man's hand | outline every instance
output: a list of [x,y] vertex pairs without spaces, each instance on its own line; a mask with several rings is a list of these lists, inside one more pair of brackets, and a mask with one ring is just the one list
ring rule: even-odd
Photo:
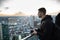
[[34,29],[32,34],[35,34],[36,36],[37,32],[36,29],[35,31]]

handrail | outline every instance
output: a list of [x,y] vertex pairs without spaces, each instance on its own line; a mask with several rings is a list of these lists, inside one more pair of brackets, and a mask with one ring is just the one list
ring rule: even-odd
[[18,40],[28,40],[29,38],[29,40],[33,39],[36,40],[40,40],[38,35],[30,34],[29,35],[21,39]]
[[20,40],[25,40],[33,36],[30,34],[29,35],[22,39]]

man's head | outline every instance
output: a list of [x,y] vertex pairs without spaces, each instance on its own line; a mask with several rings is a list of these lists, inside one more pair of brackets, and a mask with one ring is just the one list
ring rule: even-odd
[[44,8],[39,8],[38,10],[38,14],[39,18],[40,18],[45,15],[46,15],[46,9]]

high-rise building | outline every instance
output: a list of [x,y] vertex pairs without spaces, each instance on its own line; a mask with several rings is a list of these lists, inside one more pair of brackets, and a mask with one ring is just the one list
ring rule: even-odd
[[3,40],[9,40],[9,32],[8,25],[2,24],[2,30],[3,36]]
[[7,22],[8,23],[7,17],[0,17],[0,35],[1,33],[0,37],[1,35],[1,40],[9,40],[9,37],[8,26]]
[[2,28],[2,24],[0,22],[0,40],[3,40]]

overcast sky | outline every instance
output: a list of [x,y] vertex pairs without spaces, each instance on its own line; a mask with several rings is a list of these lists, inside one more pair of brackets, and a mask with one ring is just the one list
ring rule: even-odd
[[2,13],[8,14],[10,14],[8,13],[13,14],[20,11],[27,14],[37,14],[38,10],[38,8],[45,7],[47,9],[47,13],[56,12],[60,10],[60,4],[58,2],[51,0],[7,0],[9,1],[5,1],[0,8],[1,11],[2,9]]

